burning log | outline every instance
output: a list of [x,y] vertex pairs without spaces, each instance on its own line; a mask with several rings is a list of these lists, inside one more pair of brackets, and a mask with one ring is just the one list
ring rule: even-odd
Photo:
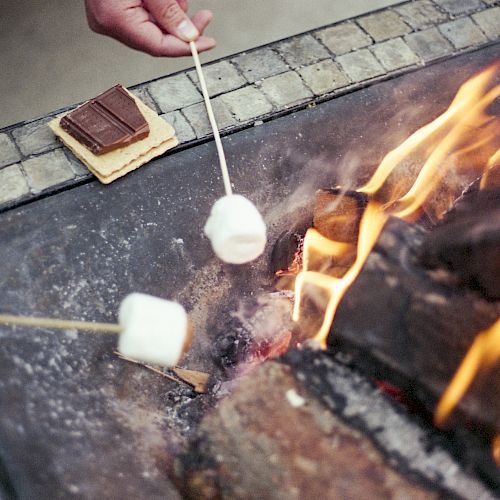
[[357,240],[362,213],[366,207],[368,201],[366,196],[362,193],[349,190],[345,191],[339,187],[327,190],[318,190],[315,195],[314,206],[313,225],[324,237],[341,242],[354,244]]
[[[357,279],[345,295],[339,306],[328,340],[328,347],[333,350],[340,348],[352,354],[356,365],[379,379],[387,380],[418,398],[430,412],[434,410],[436,402],[443,393],[477,334],[492,324],[500,314],[500,303],[489,301],[470,289],[458,286],[456,277],[451,273],[426,269],[420,264],[419,257],[426,235],[422,230],[399,219],[390,219]],[[488,376],[487,381],[477,381],[461,403],[455,417],[462,421],[493,432],[500,430],[500,401],[497,396],[500,392],[500,368],[495,368]]]
[[500,300],[500,188],[471,193],[463,198],[448,215],[444,223],[427,235],[422,247],[422,261],[430,267],[444,266],[454,272],[461,280],[465,284],[478,290],[487,297],[493,300]]
[[[442,271],[429,272],[418,262],[424,236],[423,230],[409,226],[408,222],[426,221],[435,224],[472,181],[484,174],[481,187],[491,187],[498,162],[498,142],[499,118],[491,113],[491,106],[500,95],[500,86],[495,82],[500,65],[496,63],[464,83],[446,111],[434,120],[416,131],[397,147],[386,155],[368,182],[357,189],[368,201],[358,224],[358,210],[348,201],[343,205],[351,214],[346,218],[339,202],[317,203],[315,220],[321,225],[320,232],[326,233],[331,222],[330,240],[320,236],[317,229],[309,230],[304,239],[303,265],[295,280],[295,304],[293,318],[298,322],[303,316],[304,303],[317,307],[323,319],[315,337],[322,347],[345,343],[357,356],[359,364],[376,375],[392,377],[394,383],[416,392],[429,409],[433,408],[477,334],[493,323],[500,314],[500,303],[491,302],[458,284],[457,276]],[[498,252],[498,222],[485,226],[493,230],[485,231],[478,220],[468,218],[467,230],[473,222],[476,228],[465,232],[461,220],[441,229],[436,240],[428,240],[436,258],[446,262],[450,258],[471,282],[478,281],[494,298],[497,292]],[[482,428],[498,432],[500,424],[500,378],[492,374],[487,384],[476,383],[460,407],[464,415]],[[349,227],[358,228],[347,244],[336,233],[343,227],[337,223],[345,218]],[[475,257],[462,267],[464,250],[472,239],[479,242]],[[355,253],[344,272],[339,272],[339,260],[349,254],[349,247]],[[491,217],[491,205],[498,209],[494,200],[482,214]],[[486,260],[486,272],[480,271],[480,262]],[[489,232],[487,244],[483,236]],[[458,255],[453,246],[459,246]]]

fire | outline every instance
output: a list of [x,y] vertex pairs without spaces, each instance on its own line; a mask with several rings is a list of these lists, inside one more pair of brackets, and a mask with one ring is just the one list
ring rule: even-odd
[[[488,329],[477,336],[461,364],[452,381],[443,395],[437,407],[434,419],[437,426],[442,425],[453,409],[458,403],[468,389],[476,375],[481,371],[489,370],[500,357],[500,318]],[[497,435],[497,439],[494,441],[493,448],[496,458],[500,458],[500,440]]]
[[[306,285],[313,285],[327,292],[328,296],[325,309],[323,322],[314,339],[325,349],[326,341],[340,301],[359,274],[390,216],[409,220],[418,219],[423,210],[432,217],[439,218],[453,200],[457,198],[465,187],[489,169],[493,169],[498,163],[499,154],[497,141],[499,127],[498,118],[487,114],[487,109],[500,95],[500,85],[492,86],[492,80],[500,70],[500,63],[496,63],[462,85],[448,109],[436,119],[415,132],[399,146],[387,154],[369,181],[357,191],[368,195],[368,205],[361,220],[354,263],[341,278],[329,276],[324,269],[313,269],[311,265],[313,253],[327,257],[334,257],[348,250],[346,244],[325,238],[312,228],[305,235],[302,270],[296,277],[293,319],[298,322]],[[409,174],[403,169],[415,158],[422,158],[421,167],[411,185],[407,185]],[[471,161],[476,158],[480,160],[475,164]],[[398,177],[399,169],[404,171]]]
[[[304,257],[303,270],[296,278],[295,299],[293,318],[297,322],[300,317],[300,308],[303,288],[306,283],[315,285],[328,291],[330,296],[326,309],[323,322],[316,338],[325,349],[327,336],[339,303],[346,291],[356,279],[384,226],[388,216],[376,202],[370,202],[367,207],[361,220],[356,259],[354,263],[343,277],[339,279],[322,273],[308,270],[308,258]],[[306,234],[304,245],[304,254],[307,255],[313,248],[317,251],[326,252],[330,249],[336,252],[343,251],[352,245],[331,241],[319,235],[314,229],[310,229]],[[318,247],[323,240],[327,240],[327,246]]]
[[491,157],[488,163],[487,169],[481,180],[480,187],[482,189],[497,187],[500,187],[500,149],[498,149],[496,153]]
[[498,466],[500,466],[500,434],[497,434],[493,440],[492,445],[492,454],[495,461]]

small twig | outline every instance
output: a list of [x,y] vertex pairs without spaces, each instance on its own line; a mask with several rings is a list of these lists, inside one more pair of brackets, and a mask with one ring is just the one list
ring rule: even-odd
[[144,367],[151,371],[177,383],[184,383],[190,386],[198,393],[202,393],[206,392],[206,385],[209,378],[209,374],[202,372],[175,367],[171,370],[178,376],[176,377],[168,374],[153,366],[149,365],[128,357],[114,350],[114,352],[117,356],[124,360]]
[[210,376],[208,373],[185,369],[177,367],[174,367],[172,370],[177,376],[187,383],[190,384],[197,393],[202,393],[206,392],[206,386],[208,382]]

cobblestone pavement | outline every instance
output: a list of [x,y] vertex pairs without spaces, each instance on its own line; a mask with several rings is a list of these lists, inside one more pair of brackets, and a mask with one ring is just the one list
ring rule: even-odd
[[[500,39],[500,0],[414,0],[394,7],[318,29],[207,65],[205,71],[217,121],[223,133],[234,131],[271,117],[288,109],[299,109],[320,99],[332,97],[399,73],[420,67],[434,61],[496,42]],[[93,177],[74,156],[60,144],[47,126],[47,122],[64,110],[58,110],[46,117],[0,129],[0,211],[26,201],[86,180]],[[195,71],[191,70],[138,85],[131,90],[175,126],[181,145],[187,145],[209,138],[211,133]]]

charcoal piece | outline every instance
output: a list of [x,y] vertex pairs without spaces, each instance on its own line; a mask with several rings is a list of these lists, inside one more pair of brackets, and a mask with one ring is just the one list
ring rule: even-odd
[[229,370],[237,365],[246,361],[249,353],[249,348],[252,338],[251,334],[241,323],[237,318],[231,318],[225,325],[225,331],[216,337],[214,344],[212,356],[216,364],[225,370]]

